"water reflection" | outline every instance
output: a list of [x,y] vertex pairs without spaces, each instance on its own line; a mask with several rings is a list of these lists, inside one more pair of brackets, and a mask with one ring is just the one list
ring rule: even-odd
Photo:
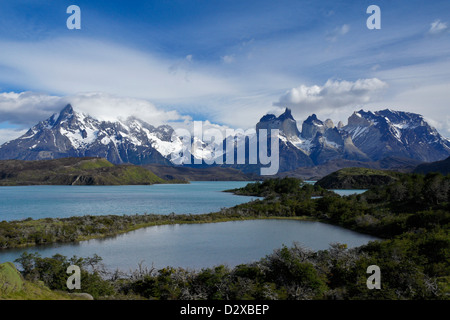
[[290,220],[249,220],[202,224],[170,225],[151,227],[138,230],[112,238],[86,241],[75,244],[43,246],[34,248],[9,250],[0,252],[0,261],[12,261],[25,251],[32,252],[37,251],[43,256],[51,256],[57,253],[70,257],[74,255],[81,257],[91,256],[97,254],[102,257],[107,267],[112,270],[118,268],[125,271],[136,268],[141,261],[146,265],[161,268],[168,266],[191,268],[197,268],[209,267],[221,264],[233,266],[258,260],[284,244],[290,246],[294,242],[298,242],[304,246],[314,250],[320,250],[327,249],[332,242],[346,243],[350,247],[360,246],[378,238],[361,234],[339,227],[319,222]]

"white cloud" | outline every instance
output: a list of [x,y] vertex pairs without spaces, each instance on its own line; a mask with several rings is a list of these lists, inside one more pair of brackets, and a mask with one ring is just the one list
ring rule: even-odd
[[323,86],[315,85],[311,86],[301,85],[297,88],[293,88],[280,97],[278,102],[273,103],[275,106],[288,107],[295,109],[300,109],[305,112],[316,112],[317,110],[332,109],[337,109],[350,106],[354,106],[370,102],[374,99],[375,93],[387,87],[387,84],[377,78],[361,79],[356,81],[334,80],[328,80]]
[[[376,72],[376,76],[389,82],[389,87],[383,99],[383,106],[393,109],[417,113],[422,115],[446,137],[450,137],[450,127],[448,121],[449,96],[450,78],[448,71],[450,68],[450,59],[411,66],[404,66],[387,70],[381,70]],[[372,110],[381,109],[379,102],[370,104]]]
[[17,138],[21,136],[27,132],[27,130],[25,129],[20,130],[14,129],[13,129],[4,128],[0,129],[0,145],[1,145],[6,142]]
[[413,112],[423,115],[427,121],[439,131],[443,135],[450,138],[450,128],[448,120],[448,93],[449,83],[447,83],[424,85],[413,85],[410,87],[403,90],[384,102],[388,106],[393,109]]
[[166,110],[158,108],[153,104],[145,99],[141,99],[115,96],[110,94],[98,92],[82,93],[60,98],[64,104],[70,103],[74,109],[89,115],[99,120],[114,121],[118,119],[125,119],[132,116],[145,121],[156,126],[173,121],[187,120],[191,117],[180,115],[176,110]]
[[[145,121],[152,125],[157,126],[164,124],[168,124],[175,128],[183,128],[193,132],[194,119],[189,116],[181,115],[177,110],[166,110],[157,107],[147,100],[134,98],[115,96],[110,94],[99,92],[82,93],[60,97],[48,95],[40,93],[26,92],[17,93],[13,92],[7,93],[0,93],[0,119],[4,122],[11,124],[17,125],[21,128],[0,128],[0,145],[6,142],[17,138],[22,135],[31,127],[39,122],[48,118],[53,114],[58,112],[68,104],[72,105],[76,112],[80,112],[91,116],[99,120],[108,121],[112,121],[123,120],[132,116]],[[202,123],[204,132],[215,129],[220,130],[225,137],[226,129],[230,129],[229,126],[217,124],[205,119]],[[256,122],[250,125],[254,126]]]
[[[70,103],[76,111],[82,112],[100,120],[110,121],[114,121],[118,119],[125,119],[131,116],[141,119],[153,125],[159,125],[167,123],[171,121],[178,121],[189,120],[190,116],[183,116],[174,110],[165,110],[157,107],[150,102],[144,99],[121,97],[99,92],[89,93],[83,93],[61,97],[48,95],[40,93],[26,92],[18,93],[11,92],[7,93],[0,93],[0,119],[4,122],[21,126],[24,128],[32,126],[38,122],[46,119],[51,115],[58,112],[68,104]],[[12,131],[5,133],[11,135]]]
[[349,25],[345,24],[340,28],[340,34],[343,35],[347,34],[348,33],[350,29]]
[[224,55],[226,56],[222,56],[221,58],[223,62],[223,63],[228,64],[232,63],[236,60],[235,59],[234,55]]
[[63,95],[95,91],[111,93],[119,95],[156,100],[161,99],[194,99],[209,95],[224,95],[231,94],[236,91],[236,87],[231,82],[225,81],[207,70],[200,67],[193,68],[193,55],[188,55],[177,60],[173,59],[163,58],[158,55],[137,50],[110,43],[85,39],[75,39],[60,38],[36,42],[16,42],[0,41],[0,67],[7,67],[10,71],[0,73],[0,82],[23,87],[35,91],[45,91]]
[[15,125],[28,126],[34,124],[38,121],[46,119],[50,115],[58,111],[63,107],[60,97],[48,95],[43,93],[25,92],[18,93],[12,92],[4,92],[0,94],[0,116],[1,122],[8,122]]
[[[235,58],[232,68],[224,63],[210,64],[198,59],[192,54],[182,55],[179,59],[162,57],[159,55],[116,44],[83,38],[74,39],[57,38],[55,39],[31,42],[5,41],[0,39],[0,70],[5,67],[9,72],[0,72],[0,84],[6,82],[9,86],[23,88],[35,92],[46,92],[61,97],[72,97],[78,101],[82,99],[79,93],[93,92],[113,94],[120,97],[130,97],[145,100],[159,106],[169,106],[182,114],[197,114],[214,122],[238,128],[246,128],[261,117],[284,88],[294,82],[292,76],[278,72],[265,63],[265,68],[254,67],[263,62],[259,60],[250,64],[239,63],[233,54],[224,59],[229,62]],[[26,124],[31,125],[57,111],[64,106],[51,104],[42,106],[42,110],[35,110],[27,116]],[[93,107],[89,111],[93,112],[101,107]],[[122,104],[123,109],[134,108]]]
[[[203,121],[195,121],[197,124],[201,122],[201,126],[202,130],[201,131],[203,134],[209,131],[218,130],[219,130],[224,138],[226,137],[226,130],[229,129],[233,129],[229,127],[229,126],[216,124],[209,121],[210,120],[207,120]],[[190,132],[191,135],[194,136],[194,120],[190,119],[182,122],[171,124],[173,128],[180,129],[178,128],[184,129]]]
[[333,31],[329,32],[328,33],[326,37],[327,40],[333,42],[337,41],[338,38],[346,34],[350,31],[350,26],[347,24],[345,24],[341,26],[334,29]]
[[[44,95],[41,102],[15,109],[0,110],[0,121],[9,118],[22,125],[32,125],[62,108],[61,97],[72,97],[89,112],[112,117],[114,113],[125,114],[133,113],[153,124],[159,121],[184,121],[183,115],[190,114],[236,128],[250,128],[267,112],[275,106],[281,107],[290,106],[296,119],[300,121],[313,112],[330,113],[347,117],[347,109],[351,112],[361,104],[374,106],[378,110],[389,104],[390,100],[383,101],[383,105],[372,103],[381,101],[375,82],[365,78],[377,77],[389,83],[389,92],[399,94],[404,88],[394,87],[393,79],[380,74],[392,69],[396,57],[405,62],[408,69],[424,57],[431,55],[442,58],[448,56],[448,44],[435,37],[423,37],[418,41],[404,43],[405,33],[389,32],[369,41],[365,34],[356,32],[357,24],[350,20],[345,24],[326,24],[309,32],[265,39],[249,34],[245,39],[252,39],[232,46],[222,47],[216,52],[229,53],[222,56],[205,56],[194,50],[180,53],[178,58],[173,58],[173,53],[164,57],[162,53],[139,50],[126,45],[83,38],[62,38],[25,42],[0,40],[0,84],[37,92],[47,92],[58,96]],[[144,103],[133,106],[124,104],[125,98],[118,102],[113,96],[98,98],[97,107],[89,103],[86,95],[78,92],[99,92],[90,96],[91,101],[99,95],[108,93],[145,101],[163,112],[162,105],[180,114],[159,113]],[[439,71],[444,73],[449,69],[439,68],[425,78],[421,72],[412,71],[398,82],[407,82],[420,79],[421,85],[429,85]],[[329,41],[334,37],[340,42],[331,44],[323,40],[325,28],[329,30]],[[364,79],[352,82],[344,81],[324,81],[331,77],[341,77],[345,79]],[[406,36],[425,32],[408,26]],[[446,23],[439,21],[434,28],[440,30],[447,27]],[[306,84],[290,90],[284,94],[286,89],[301,83]],[[442,101],[448,97],[448,93],[440,92]],[[367,88],[357,88],[357,84],[362,85],[366,81]],[[393,43],[402,44],[391,48],[387,46]],[[108,108],[106,101],[116,107]],[[410,111],[408,105],[403,110]]]
[[444,22],[442,22],[438,19],[437,19],[431,23],[430,26],[429,33],[432,34],[438,34],[442,32],[448,28],[447,24]]

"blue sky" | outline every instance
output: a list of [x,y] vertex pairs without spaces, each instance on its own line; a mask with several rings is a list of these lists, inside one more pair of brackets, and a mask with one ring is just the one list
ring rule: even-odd
[[[154,1],[16,0],[0,2],[0,143],[5,141],[62,108],[67,101],[83,111],[101,118],[134,115],[155,124],[207,119],[220,125],[246,129],[252,126],[267,112],[279,112],[288,105],[300,123],[312,112],[321,118],[345,121],[355,109],[376,110],[387,108],[421,113],[443,134],[450,137],[450,117],[447,111],[450,98],[450,1],[254,1],[244,0],[188,1]],[[366,27],[367,7],[374,4],[381,8],[381,30],[370,30]],[[74,4],[81,8],[81,30],[67,30],[67,7]]]

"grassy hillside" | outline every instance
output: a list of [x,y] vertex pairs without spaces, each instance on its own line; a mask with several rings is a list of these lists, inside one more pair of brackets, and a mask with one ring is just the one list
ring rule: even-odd
[[20,274],[16,269],[14,265],[10,262],[5,262],[7,263],[0,264],[0,295],[8,294],[19,291],[23,289],[24,282]]
[[367,189],[373,187],[373,186],[386,185],[396,181],[402,174],[397,172],[364,168],[344,168],[330,174],[317,181],[316,185],[320,186],[327,189]]
[[31,161],[13,160],[0,161],[0,186],[27,185],[144,185],[167,182],[146,169],[138,166],[130,165],[114,165],[105,159],[99,158],[64,158],[60,159]]
[[7,262],[0,264],[0,300],[78,300],[82,299],[78,296],[71,295],[67,292],[53,291],[46,286],[42,281],[33,282],[25,280],[12,262]]

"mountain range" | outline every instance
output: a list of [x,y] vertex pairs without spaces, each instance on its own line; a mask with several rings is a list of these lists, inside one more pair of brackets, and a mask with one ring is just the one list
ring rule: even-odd
[[[418,114],[387,109],[375,112],[359,110],[354,112],[348,119],[347,125],[340,122],[336,125],[329,119],[322,121],[314,113],[303,121],[300,131],[290,109],[286,108],[283,114],[276,116],[272,114],[264,115],[255,126],[256,132],[262,129],[279,129],[279,173],[308,168],[312,168],[338,162],[372,164],[387,158],[404,159],[420,162],[429,162],[441,160],[450,156],[450,140],[442,136]],[[183,148],[183,138],[174,135],[174,128],[168,125],[154,126],[136,118],[112,122],[98,120],[88,115],[75,111],[71,105],[67,105],[64,109],[32,127],[23,136],[0,145],[0,159],[38,160],[71,157],[102,157],[114,164],[129,163],[139,165],[157,164],[174,167],[170,154],[181,152]],[[192,141],[192,158],[200,158],[205,154],[210,154],[214,146],[194,137]],[[213,164],[217,166],[230,167],[246,172],[256,172],[263,164],[249,164],[249,151],[247,146],[245,164]],[[190,166],[204,167],[209,165],[202,163],[201,165],[191,164]],[[219,156],[223,157],[229,150],[225,149]],[[244,138],[241,134],[236,140]]]

